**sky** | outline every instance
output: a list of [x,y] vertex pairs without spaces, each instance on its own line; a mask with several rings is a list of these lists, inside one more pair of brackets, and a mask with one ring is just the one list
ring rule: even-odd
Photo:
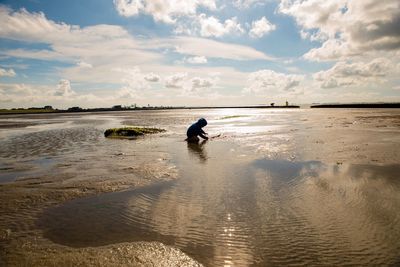
[[394,0],[215,0],[26,0],[14,1],[0,0],[0,108],[52,106],[56,108],[81,107],[110,107],[114,105],[163,106],[203,106],[283,104],[287,101],[292,104],[368,102],[400,102],[400,1]]

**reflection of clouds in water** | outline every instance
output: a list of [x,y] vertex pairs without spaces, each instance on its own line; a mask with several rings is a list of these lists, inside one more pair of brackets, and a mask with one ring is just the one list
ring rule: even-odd
[[[263,159],[253,161],[249,158],[243,159],[237,155],[244,151],[223,142],[209,142],[206,150],[222,159],[209,161],[205,164],[197,164],[188,154],[201,158],[204,148],[198,144],[194,147],[173,147],[179,155],[177,165],[182,174],[181,178],[168,186],[153,186],[146,190],[111,194],[108,200],[104,197],[95,205],[83,201],[74,206],[64,207],[64,211],[52,217],[58,221],[47,226],[63,233],[78,232],[88,245],[144,239],[168,242],[197,256],[208,265],[284,265],[303,263],[313,265],[322,262],[332,266],[348,263],[378,265],[395,259],[400,240],[398,214],[400,199],[397,186],[388,186],[399,166],[348,165],[327,165],[317,161],[297,162]],[[113,229],[103,236],[104,229]],[[86,225],[86,231],[80,231],[82,225]],[[88,235],[87,228],[92,232],[92,236]]]
[[[400,165],[381,166],[377,165],[326,165],[319,162],[293,162],[262,160],[257,160],[255,164],[257,172],[265,176],[261,181],[269,181],[268,185],[263,187],[268,189],[270,195],[266,198],[256,197],[258,209],[264,210],[266,215],[273,216],[272,224],[279,220],[280,227],[285,226],[288,234],[292,236],[291,242],[299,244],[311,243],[320,249],[329,247],[331,251],[323,256],[334,256],[333,251],[341,251],[342,262],[354,262],[354,258],[358,258],[357,264],[382,263],[395,259],[400,248],[399,241],[400,237],[399,226],[399,217],[400,203],[398,173],[400,173]],[[261,231],[265,231],[264,235],[269,234],[269,229],[265,229],[265,225],[261,225]],[[384,260],[374,256],[379,254],[385,255]],[[365,256],[360,260],[359,256],[365,252]],[[292,215],[297,223],[293,226]],[[272,212],[280,210],[279,215]],[[267,199],[273,203],[268,204]]]
[[352,177],[359,178],[378,179],[382,179],[387,180],[388,183],[392,183],[400,185],[400,164],[384,165],[386,166],[378,165],[368,165],[359,164],[355,165],[351,165],[347,173]]
[[324,167],[322,163],[317,161],[299,162],[295,162],[283,160],[277,160],[262,159],[254,161],[253,166],[257,169],[261,169],[268,173],[275,182],[284,183],[288,183],[292,180],[297,180],[305,176],[310,176],[314,177],[318,175]]

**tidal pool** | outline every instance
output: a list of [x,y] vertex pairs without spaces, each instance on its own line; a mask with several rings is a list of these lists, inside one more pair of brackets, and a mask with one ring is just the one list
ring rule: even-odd
[[[46,208],[17,215],[8,210],[30,210],[32,206],[14,208],[12,201],[4,197],[1,211],[0,228],[13,227],[11,233],[21,233],[22,239],[28,229],[34,229],[36,234],[50,244],[57,244],[76,249],[96,248],[100,251],[106,246],[141,241],[157,241],[179,249],[206,266],[294,266],[395,265],[400,263],[400,110],[292,110],[228,109],[224,110],[187,110],[103,113],[49,117],[47,127],[43,116],[24,123],[29,126],[0,131],[0,166],[4,171],[0,176],[0,188],[18,192],[48,192],[55,190],[64,194],[69,201],[54,201],[51,195],[38,203]],[[122,125],[152,126],[167,129],[167,133],[134,140],[110,140],[103,137],[104,129]],[[204,129],[217,138],[197,144],[187,144],[184,140],[186,127],[201,117],[207,118],[210,124]],[[88,194],[68,195],[71,189],[88,191]],[[139,178],[148,182],[136,184]],[[164,180],[156,177],[175,177]],[[3,245],[4,251],[9,251],[7,245]]]

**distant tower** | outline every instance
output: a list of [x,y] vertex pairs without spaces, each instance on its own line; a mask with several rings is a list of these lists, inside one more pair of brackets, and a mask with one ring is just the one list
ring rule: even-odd
[[290,105],[289,104],[288,100],[287,102],[286,100],[286,106]]

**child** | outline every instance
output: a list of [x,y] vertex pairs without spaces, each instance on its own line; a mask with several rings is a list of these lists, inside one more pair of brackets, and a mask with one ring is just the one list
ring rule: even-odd
[[199,140],[198,136],[199,136],[206,140],[208,139],[207,134],[202,129],[203,127],[207,125],[207,121],[203,118],[200,118],[198,121],[190,126],[187,131],[187,137],[186,141],[191,142],[198,142]]

